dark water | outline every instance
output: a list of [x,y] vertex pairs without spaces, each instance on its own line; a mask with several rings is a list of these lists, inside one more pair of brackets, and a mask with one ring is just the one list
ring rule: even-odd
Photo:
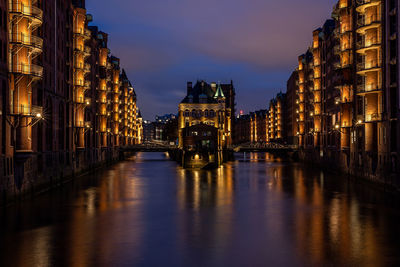
[[0,266],[305,266],[389,266],[400,265],[400,210],[396,198],[369,185],[350,182],[346,179],[292,163],[281,162],[265,154],[238,155],[238,160],[214,171],[191,171],[181,169],[163,154],[140,154],[128,161],[116,165],[109,169],[76,181],[42,196],[7,208],[0,213]]

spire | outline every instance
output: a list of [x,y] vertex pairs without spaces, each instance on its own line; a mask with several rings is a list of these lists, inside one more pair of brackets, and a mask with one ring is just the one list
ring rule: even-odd
[[225,98],[225,96],[221,87],[221,85],[219,82],[217,89],[215,93],[214,98]]

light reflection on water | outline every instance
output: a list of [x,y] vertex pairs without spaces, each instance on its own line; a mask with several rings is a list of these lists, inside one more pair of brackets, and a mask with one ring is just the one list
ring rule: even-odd
[[84,178],[32,200],[2,210],[0,220],[0,266],[118,266],[122,265],[137,266],[249,266],[350,265],[383,266],[400,264],[400,231],[398,225],[400,217],[399,207],[394,206],[398,198],[376,190],[373,186],[351,182],[344,178],[300,165],[283,161],[268,154],[258,153],[237,154],[237,160],[213,171],[185,170],[178,167],[163,154],[140,154],[109,169]]

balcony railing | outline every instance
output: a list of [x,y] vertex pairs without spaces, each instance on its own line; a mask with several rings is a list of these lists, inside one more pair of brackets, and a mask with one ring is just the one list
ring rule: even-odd
[[76,121],[75,126],[75,127],[80,128],[84,128],[85,126],[85,122],[83,121]]
[[91,48],[89,46],[85,46],[84,49],[84,51],[85,55],[90,56],[91,52]]
[[381,64],[380,61],[376,60],[369,60],[371,61],[367,61],[360,63],[358,63],[357,66],[358,71],[364,71],[373,69],[378,68],[380,68]]
[[88,29],[79,28],[74,30],[74,34],[78,35],[86,39],[89,39],[91,36],[91,31]]
[[380,19],[377,15],[374,15],[370,16],[365,16],[358,19],[357,24],[359,28],[361,28],[369,26],[374,24],[378,24],[380,23]]
[[84,63],[77,63],[77,61],[74,65],[75,68],[78,69],[83,69],[84,67]]
[[85,64],[84,67],[85,72],[86,71],[90,71],[91,69],[91,65],[89,64]]
[[41,78],[43,75],[43,67],[37,65],[31,64],[24,64],[20,63],[22,64],[10,64],[10,72],[19,74],[28,75]]
[[357,49],[361,49],[370,48],[381,44],[380,40],[377,38],[367,38],[369,39],[364,39],[357,42]]
[[32,47],[38,49],[42,49],[43,45],[43,39],[39,37],[29,34],[28,35],[23,33],[10,33],[10,43],[17,44],[19,44]]
[[374,92],[382,90],[382,87],[376,83],[372,83],[368,84],[363,83],[358,85],[357,86],[357,92],[359,93],[363,93]]
[[80,79],[76,79],[75,77],[74,81],[74,85],[77,86],[84,86],[84,80]]
[[341,27],[340,28],[340,34],[350,33],[352,30],[353,29],[349,26],[343,26]]
[[88,89],[91,87],[91,81],[86,81],[88,80],[85,81],[83,86]]
[[43,11],[37,7],[31,5],[27,5],[23,3],[19,0],[10,0],[9,3],[9,12],[12,13],[28,17],[35,19],[37,23],[42,22],[43,16]]
[[346,62],[335,62],[334,64],[334,68],[338,70],[338,69],[342,69],[351,67],[351,64]]
[[381,113],[374,113],[370,114],[365,114],[365,122],[368,122],[381,121],[383,116],[382,115]]
[[41,117],[43,114],[43,108],[39,106],[31,105],[11,105],[10,108],[10,113],[13,115],[20,115],[34,117]]
[[374,5],[378,5],[380,4],[382,0],[358,0],[356,1],[358,8],[357,6],[357,11],[360,12],[362,12],[366,7]]
[[83,45],[81,45],[75,44],[74,46],[74,50],[78,52],[83,52],[84,50]]
[[85,101],[84,97],[76,97],[76,101],[75,102],[79,104],[81,104],[85,103]]

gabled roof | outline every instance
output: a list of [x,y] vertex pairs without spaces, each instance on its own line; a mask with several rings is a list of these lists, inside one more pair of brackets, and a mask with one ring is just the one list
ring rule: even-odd
[[218,87],[215,93],[214,98],[225,98],[225,96],[222,90],[221,85],[222,84],[218,84]]
[[207,103],[217,103],[217,102],[214,98],[215,92],[209,84],[203,81],[197,81],[197,82],[187,95],[181,102],[182,103],[199,103],[200,98],[207,98],[206,104]]

